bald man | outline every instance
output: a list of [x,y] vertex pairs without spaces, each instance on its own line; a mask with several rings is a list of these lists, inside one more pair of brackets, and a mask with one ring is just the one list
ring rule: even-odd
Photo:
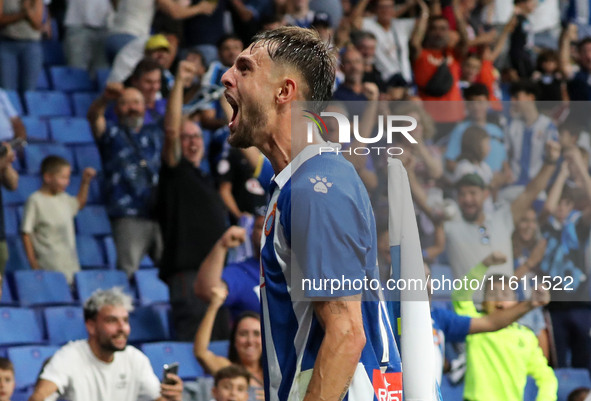
[[[155,214],[156,191],[161,160],[163,129],[158,123],[144,124],[145,106],[144,99],[140,91],[134,88],[124,88],[120,83],[109,83],[102,94],[91,106],[88,112],[88,118],[103,161],[104,187],[104,194],[117,252],[117,267],[130,275],[137,270],[144,255],[148,253],[156,265],[159,261],[162,251],[162,242],[159,228]],[[106,122],[105,112],[110,102],[115,102],[115,112],[118,118],[116,123]]]

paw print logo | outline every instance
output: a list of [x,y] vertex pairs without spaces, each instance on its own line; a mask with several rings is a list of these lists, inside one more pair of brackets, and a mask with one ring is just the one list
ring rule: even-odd
[[329,188],[334,184],[332,183],[327,181],[327,178],[325,177],[322,178],[318,176],[314,177],[316,178],[309,178],[310,182],[314,184],[314,191],[322,193],[327,193]]

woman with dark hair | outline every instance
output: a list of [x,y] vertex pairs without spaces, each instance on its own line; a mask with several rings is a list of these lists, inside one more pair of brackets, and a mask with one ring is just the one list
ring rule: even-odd
[[262,359],[262,347],[260,314],[250,311],[245,311],[236,318],[231,332],[228,358],[216,355],[208,349],[214,322],[219,309],[223,305],[228,293],[226,287],[217,287],[212,289],[212,296],[210,304],[195,336],[194,353],[204,370],[213,376],[221,369],[232,364],[240,365],[246,369],[251,375],[250,387],[254,389],[254,399],[251,395],[251,400],[257,400],[262,399],[263,378]]

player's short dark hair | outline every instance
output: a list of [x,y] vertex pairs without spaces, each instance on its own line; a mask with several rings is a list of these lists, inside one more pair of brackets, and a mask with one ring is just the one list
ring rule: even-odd
[[7,358],[0,357],[0,370],[11,371],[14,375],[14,367],[11,361]]
[[511,85],[510,90],[510,96],[513,97],[517,96],[521,92],[532,95],[537,99],[539,95],[538,92],[538,87],[533,81],[529,80],[522,80],[515,82]]
[[139,62],[136,66],[130,78],[132,79],[139,79],[145,74],[157,70],[161,71],[161,67],[159,63],[155,60],[151,58],[146,57]]
[[475,83],[464,89],[463,95],[466,100],[470,100],[476,97],[477,96],[485,96],[488,100],[490,95],[488,88],[487,87],[487,86],[481,83]]
[[70,163],[65,159],[59,156],[51,155],[44,158],[41,164],[40,172],[41,170],[41,175],[43,175],[46,173],[54,173],[58,172],[61,168],[66,167],[70,167]]
[[305,82],[307,87],[302,89],[305,100],[310,102],[309,108],[316,112],[321,112],[327,102],[332,98],[332,91],[335,79],[337,61],[334,54],[327,43],[323,42],[317,31],[295,27],[282,27],[274,30],[258,33],[253,39],[253,43],[265,46],[272,61],[276,63],[292,67],[300,73]]
[[236,378],[241,377],[245,378],[247,385],[249,385],[251,376],[249,372],[245,368],[235,364],[233,364],[219,370],[215,375],[214,380],[214,385],[216,388],[220,381],[227,379],[232,379]]
[[216,46],[219,51],[226,41],[231,40],[240,41],[242,44],[242,40],[238,35],[234,34],[228,34],[224,35],[217,41]]

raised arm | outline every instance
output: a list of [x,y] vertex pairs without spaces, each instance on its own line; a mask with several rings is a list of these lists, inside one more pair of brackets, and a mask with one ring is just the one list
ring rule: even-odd
[[554,213],[557,207],[563,191],[564,185],[570,174],[568,164],[569,164],[565,159],[561,164],[559,173],[551,187],[546,200],[543,208],[540,214],[539,219],[540,224],[545,223],[549,217]]
[[459,40],[456,46],[456,52],[458,56],[462,58],[466,56],[468,52],[469,37],[467,31],[466,26],[466,22],[462,14],[460,9],[459,0],[452,0],[452,7],[457,26],[457,31],[459,35]]
[[211,15],[215,10],[218,4],[204,0],[194,5],[186,7],[173,0],[157,0],[157,4],[159,9],[172,18],[177,20],[186,19],[200,14]]
[[418,0],[418,3],[421,9],[421,13],[415,24],[411,37],[409,44],[410,56],[412,63],[416,60],[420,54],[422,50],[422,45],[428,26],[429,13],[429,9],[423,0]]
[[509,37],[515,28],[517,24],[518,19],[517,15],[512,15],[512,16],[508,23],[504,26],[503,30],[499,36],[495,45],[492,50],[486,50],[484,54],[485,59],[494,62],[498,58],[506,44]]
[[560,37],[559,50],[559,67],[562,72],[567,79],[573,76],[573,72],[571,62],[571,41],[574,35],[575,39],[576,37],[577,26],[573,23],[569,23],[563,30]]
[[361,30],[362,28],[363,17],[368,5],[371,0],[359,0],[353,9],[349,18],[350,18],[352,24],[356,29]]
[[361,310],[361,295],[357,295],[328,301],[314,302],[313,306],[316,315],[324,329],[325,333],[314,366],[312,376],[303,401],[339,401],[343,399],[347,392],[360,359],[361,354],[366,342]]
[[104,134],[106,127],[105,111],[110,102],[118,99],[122,94],[124,88],[122,83],[112,82],[107,84],[102,95],[97,98],[91,105],[87,113],[87,118],[90,124],[92,132],[95,138],[98,139]]
[[548,141],[546,144],[546,153],[544,157],[545,162],[542,168],[536,176],[527,186],[524,191],[511,205],[514,224],[517,225],[524,213],[530,208],[532,203],[537,197],[540,192],[545,189],[555,170],[557,161],[560,156],[560,152],[561,148],[559,143],[554,141]]
[[578,147],[574,147],[567,150],[564,155],[565,159],[571,163],[576,171],[583,182],[583,188],[585,192],[587,199],[586,207],[583,211],[583,217],[588,223],[591,222],[591,177],[589,174],[587,165],[581,154],[581,152]]
[[97,174],[95,169],[91,167],[86,167],[83,171],[81,184],[77,196],[78,201],[79,205],[79,209],[83,209],[87,202],[89,189],[91,181]]
[[221,277],[227,253],[229,249],[237,247],[245,241],[246,237],[246,231],[244,228],[232,225],[216,243],[199,268],[198,274],[194,282],[194,291],[197,296],[206,302],[210,302],[212,298],[214,288],[222,286],[227,287]]

